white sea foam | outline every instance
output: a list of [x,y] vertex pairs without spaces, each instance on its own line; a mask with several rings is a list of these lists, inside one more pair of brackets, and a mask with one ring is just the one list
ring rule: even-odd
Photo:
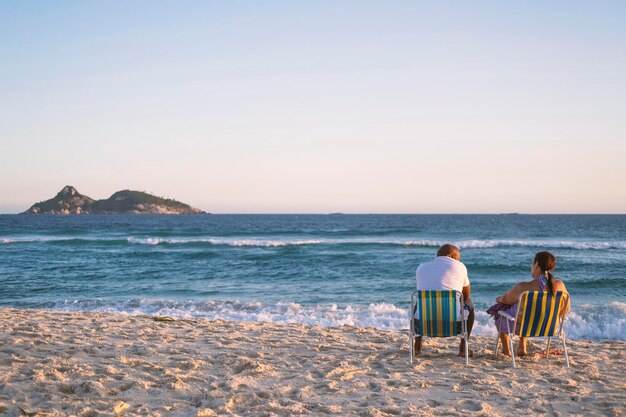
[[48,242],[54,242],[59,241],[70,240],[74,238],[63,237],[47,236],[23,236],[21,237],[13,237],[3,238],[2,241],[3,244],[16,244],[27,243]]
[[565,240],[531,240],[481,239],[453,241],[449,242],[443,240],[425,239],[418,240],[414,239],[385,238],[371,237],[347,238],[323,238],[301,239],[288,237],[271,239],[256,238],[252,239],[229,237],[200,236],[196,237],[143,237],[129,236],[125,238],[84,236],[7,236],[0,241],[3,244],[37,243],[71,241],[76,240],[95,243],[103,241],[125,240],[128,244],[149,245],[171,245],[204,244],[238,247],[276,247],[314,245],[386,245],[426,247],[438,247],[446,243],[452,243],[463,249],[472,248],[525,247],[546,248],[559,248],[585,250],[626,249],[626,241],[587,241]]
[[458,242],[459,248],[484,248],[507,247],[546,247],[557,248],[580,249],[626,249],[626,242],[622,241],[613,242],[597,241],[578,241],[556,240],[468,240]]
[[145,238],[127,237],[128,243],[151,245],[167,244],[174,245],[179,244],[204,243],[216,245],[220,245],[240,247],[248,246],[269,247],[289,246],[308,245],[313,245],[323,243],[327,243],[323,240],[274,240],[252,239],[225,239],[213,238]]
[[[179,244],[202,243],[239,247],[275,247],[325,244],[330,245],[365,245],[369,244],[409,246],[438,247],[447,242],[436,240],[388,239],[372,238],[298,239],[285,238],[272,240],[262,239],[249,239],[201,237],[185,238],[179,238],[127,237],[129,243],[150,245],[167,244],[175,245]],[[452,242],[461,248],[486,248],[509,247],[544,247],[589,250],[614,249],[626,249],[626,241],[577,241],[555,240],[464,240]]]
[[[287,302],[272,304],[257,302],[244,303],[236,301],[174,301],[150,299],[135,299],[118,302],[113,302],[99,299],[66,301],[47,307],[67,311],[88,311],[111,312],[139,315],[156,315],[183,318],[202,318],[252,322],[295,323],[333,327],[348,325],[364,328],[371,327],[383,330],[408,330],[408,310],[389,303],[374,303],[366,306],[311,305],[304,305]],[[578,340],[604,340],[611,339],[626,340],[626,303],[613,302],[605,306],[575,306],[567,318],[565,330],[568,338]],[[486,312],[477,310],[473,334],[495,336],[496,332],[492,319]]]

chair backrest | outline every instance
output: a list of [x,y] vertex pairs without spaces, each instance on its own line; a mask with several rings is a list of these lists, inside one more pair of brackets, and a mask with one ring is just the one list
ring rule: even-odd
[[457,322],[457,301],[460,293],[453,290],[419,290],[415,292],[416,296],[416,314],[419,318],[420,334],[425,336],[440,337],[456,336],[458,333]]
[[558,334],[560,321],[559,312],[562,311],[562,306],[567,302],[568,294],[561,291],[557,291],[553,294],[549,291],[526,291],[520,295],[518,302],[517,320],[519,324],[516,335],[526,337],[552,337]]

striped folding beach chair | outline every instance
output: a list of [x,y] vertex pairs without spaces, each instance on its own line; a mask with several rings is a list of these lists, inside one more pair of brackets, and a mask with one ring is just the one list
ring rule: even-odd
[[460,336],[465,339],[465,352],[466,364],[469,364],[469,353],[467,327],[467,319],[464,308],[459,308],[459,301],[461,306],[465,304],[463,296],[461,292],[452,290],[416,290],[411,295],[411,312],[409,342],[410,358],[410,363],[413,363],[414,356],[414,345],[415,337],[419,336],[438,337],[445,337]]
[[[548,291],[526,291],[520,295],[517,305],[517,313],[514,317],[502,311],[497,313],[507,318],[507,324],[509,336],[509,341],[513,367],[516,367],[515,358],[515,354],[513,348],[513,336],[516,335],[522,337],[547,337],[546,357],[550,352],[550,343],[552,337],[558,337],[562,344],[567,366],[569,369],[569,362],[564,329],[565,313],[560,314],[564,309],[568,302],[569,296],[568,292],[558,291],[553,294]],[[497,337],[495,352],[497,353],[499,344],[499,337]]]

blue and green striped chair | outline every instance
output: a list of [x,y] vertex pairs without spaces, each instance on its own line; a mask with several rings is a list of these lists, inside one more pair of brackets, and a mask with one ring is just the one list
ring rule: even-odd
[[[513,348],[513,336],[516,335],[520,337],[547,337],[547,341],[546,356],[549,356],[551,337],[558,337],[562,344],[567,366],[569,369],[569,362],[564,329],[565,313],[559,314],[564,311],[569,299],[569,293],[557,290],[553,295],[550,291],[526,291],[519,296],[517,306],[517,312],[514,318],[502,311],[497,313],[507,318],[510,348],[513,368],[515,365],[515,354]],[[498,351],[499,341],[499,336],[496,343],[496,352]]]
[[419,336],[438,337],[462,336],[465,340],[465,352],[466,364],[469,364],[469,354],[467,324],[467,318],[465,314],[465,309],[458,307],[465,304],[462,292],[451,290],[416,290],[411,295],[411,309],[409,349],[410,353],[410,364],[414,358],[414,339]]

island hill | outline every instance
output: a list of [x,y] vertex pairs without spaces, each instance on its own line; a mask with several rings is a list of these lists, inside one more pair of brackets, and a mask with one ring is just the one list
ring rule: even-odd
[[73,186],[65,186],[54,198],[34,204],[31,208],[24,212],[24,214],[205,214],[205,212],[175,200],[162,198],[144,192],[127,190],[117,192],[107,199],[96,200],[81,194]]

